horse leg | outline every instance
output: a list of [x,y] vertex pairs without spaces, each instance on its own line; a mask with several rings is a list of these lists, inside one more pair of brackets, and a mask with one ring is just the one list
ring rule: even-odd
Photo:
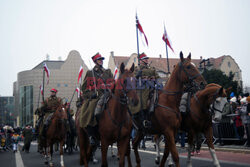
[[214,146],[212,141],[213,139],[212,127],[208,127],[210,128],[205,132],[205,136],[207,141],[207,144],[209,148],[210,153],[213,159],[214,166],[219,167],[220,167],[220,165],[215,152]]
[[[165,143],[165,148],[163,158],[161,162],[160,167],[164,167],[166,159],[168,155],[170,149],[170,151],[171,153],[176,166],[176,167],[180,167],[179,160],[178,152],[175,144],[174,131],[171,129],[166,129],[164,133],[165,137],[166,137],[166,141],[167,145]],[[169,149],[167,149],[168,147]]]
[[137,167],[140,167],[140,160],[141,162],[140,157],[138,151],[138,147],[140,143],[140,142],[144,136],[143,135],[141,131],[139,129],[137,133],[137,134],[134,140],[133,141],[133,145],[132,143],[134,151],[134,152],[136,159]]
[[63,152],[63,147],[64,143],[63,139],[60,143],[60,161],[61,167],[64,167]]
[[160,136],[158,135],[156,136],[155,136],[154,140],[155,140],[156,154],[155,162],[158,166],[160,162],[160,150],[159,146],[160,142]]
[[78,136],[80,151],[80,165],[84,165],[84,167],[88,167],[87,154],[87,140],[84,139],[86,139],[84,135],[84,131],[83,130],[79,130]]
[[111,144],[111,157],[115,157],[113,146],[113,144]]
[[189,132],[188,135],[188,150],[187,163],[187,167],[192,167],[191,156],[192,147],[193,141],[193,135],[194,137],[193,132]]
[[107,153],[109,144],[104,140],[106,139],[101,139],[101,147],[102,159],[102,163],[101,167],[107,167],[108,166],[107,159]]
[[[126,138],[120,141],[119,141],[118,145],[119,147],[119,154],[120,158],[119,161],[119,165],[120,167],[124,167],[125,163],[125,154],[128,153],[128,148],[130,137],[131,136],[127,136]],[[130,155],[127,155],[127,157],[130,157]]]
[[47,148],[45,144],[44,149],[44,154],[45,162],[44,162],[47,166],[48,162],[48,157]]
[[174,166],[174,165],[171,153],[170,153],[167,159],[168,163],[168,166],[170,167]]
[[128,167],[132,167],[131,159],[130,154],[130,140],[129,138],[128,144],[127,151],[125,155],[127,156],[128,166]]
[[52,157],[53,153],[53,144],[50,144],[49,149],[49,166],[52,167],[53,167]]

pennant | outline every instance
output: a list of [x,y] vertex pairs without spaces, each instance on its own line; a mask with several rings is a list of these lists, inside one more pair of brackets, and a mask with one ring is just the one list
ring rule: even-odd
[[81,80],[83,71],[83,67],[81,65],[79,70],[77,83],[79,84],[79,80],[81,85]]
[[80,89],[78,87],[76,88],[77,96],[79,99],[80,97]]
[[167,45],[173,52],[174,54],[174,51],[171,45],[170,39],[169,38],[167,34],[165,26],[164,27],[164,33],[162,38],[163,40]]
[[40,90],[42,96],[43,94],[43,87],[44,86],[40,85]]
[[48,79],[47,84],[49,83],[50,71],[45,62],[43,65],[43,67],[46,73]]
[[119,68],[115,67],[114,72],[114,80],[117,80],[118,76],[118,69]]
[[148,47],[148,41],[146,36],[141,25],[137,16],[137,13],[136,15],[136,24],[141,36],[143,35],[146,43]]

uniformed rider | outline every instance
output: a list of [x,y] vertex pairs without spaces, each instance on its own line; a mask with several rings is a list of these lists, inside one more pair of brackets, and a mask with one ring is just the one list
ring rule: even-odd
[[90,143],[93,148],[96,148],[98,141],[97,143],[99,137],[97,119],[96,120],[96,115],[100,114],[103,108],[103,105],[107,97],[108,91],[105,86],[110,84],[113,80],[113,76],[110,69],[104,69],[103,67],[103,63],[104,57],[100,56],[102,55],[98,53],[92,57],[92,59],[95,64],[94,68],[92,70],[88,70],[85,77],[82,87],[83,97],[83,103],[81,108],[80,117],[80,127],[86,129],[89,136]]

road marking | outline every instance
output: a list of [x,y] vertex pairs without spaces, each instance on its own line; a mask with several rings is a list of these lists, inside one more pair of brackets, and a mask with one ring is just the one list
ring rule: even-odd
[[18,151],[15,153],[16,167],[24,167],[23,161],[21,156],[20,151]]

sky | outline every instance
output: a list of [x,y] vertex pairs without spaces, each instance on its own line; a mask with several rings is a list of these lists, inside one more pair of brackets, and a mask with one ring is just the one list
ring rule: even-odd
[[219,57],[223,55],[231,55],[241,68],[244,86],[250,86],[250,79],[249,75],[250,67],[250,0],[244,0],[147,0],[52,0],[0,0],[0,76],[1,80],[0,85],[0,96],[12,96],[13,92],[13,84],[17,79],[18,72],[30,70],[45,59],[47,54],[50,56],[50,60],[57,60],[60,56],[64,61],[71,50],[77,50],[81,55],[86,64],[90,69],[89,61],[94,54],[99,52],[106,58],[104,64],[106,68],[111,50],[117,56],[129,56],[133,53],[137,53],[136,37],[135,16],[136,12],[145,33],[148,39],[149,44],[148,48],[140,43],[140,52],[144,52],[151,57],[166,56],[166,49],[162,37],[165,25],[175,53],[172,53],[169,49],[169,58],[178,58],[180,50],[187,56],[190,51],[192,54],[192,58],[200,58]]

